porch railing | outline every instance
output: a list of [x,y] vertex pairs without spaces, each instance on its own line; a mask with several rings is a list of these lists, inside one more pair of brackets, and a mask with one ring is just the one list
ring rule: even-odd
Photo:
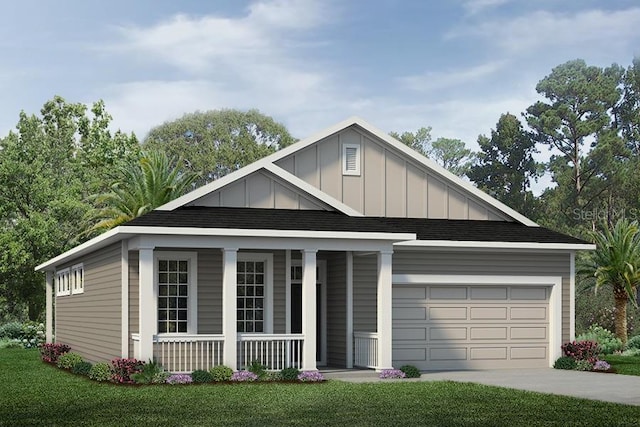
[[377,333],[371,332],[354,332],[354,366],[368,368],[377,368],[378,364],[378,342]]
[[154,344],[154,359],[168,371],[176,373],[180,373],[191,372],[197,369],[202,369],[207,370],[214,366],[223,364],[224,339],[224,335],[213,335],[195,334],[193,335],[159,336],[155,337]]
[[300,334],[238,334],[238,369],[244,369],[249,367],[253,361],[257,361],[271,370],[280,370],[289,367],[302,368],[302,351],[304,340],[304,335]]

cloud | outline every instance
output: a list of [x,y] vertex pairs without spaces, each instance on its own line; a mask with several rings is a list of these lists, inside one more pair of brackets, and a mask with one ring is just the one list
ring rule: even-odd
[[500,6],[509,2],[511,0],[466,0],[463,4],[463,6],[469,15],[474,15],[481,12],[494,7]]
[[399,83],[403,86],[409,89],[422,92],[428,92],[436,90],[441,90],[455,86],[460,86],[468,83],[472,83],[491,75],[502,69],[508,62],[504,60],[490,62],[473,67],[454,71],[428,72],[422,74],[403,77],[399,78]]
[[598,49],[615,49],[622,50],[636,45],[640,35],[637,30],[640,26],[640,8],[632,8],[625,10],[610,11],[600,10],[586,10],[574,14],[537,11],[514,18],[508,18],[501,20],[485,20],[476,25],[468,25],[454,29],[446,34],[446,39],[480,37],[510,53],[529,54],[547,48],[557,49],[566,48],[582,48],[586,51]]

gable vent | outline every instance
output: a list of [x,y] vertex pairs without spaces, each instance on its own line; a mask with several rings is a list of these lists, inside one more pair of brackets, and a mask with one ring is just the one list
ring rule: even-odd
[[343,175],[360,175],[360,146],[357,144],[343,144]]

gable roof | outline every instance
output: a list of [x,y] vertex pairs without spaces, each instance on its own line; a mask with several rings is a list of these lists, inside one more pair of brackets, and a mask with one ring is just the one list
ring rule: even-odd
[[[488,204],[504,214],[518,222],[531,227],[539,227],[536,223],[447,170],[359,117],[352,117],[346,120],[325,129],[309,137],[295,143],[219,179],[203,186],[172,201],[156,209],[159,210],[172,210],[186,205],[191,202],[250,174],[262,168],[270,170],[300,188],[303,181],[273,163],[347,128],[355,125],[370,133],[420,164],[431,170],[435,174]],[[318,198],[321,193],[323,197],[333,199],[330,204],[340,211],[351,215],[355,212],[358,216],[362,214],[308,184],[304,191]]]

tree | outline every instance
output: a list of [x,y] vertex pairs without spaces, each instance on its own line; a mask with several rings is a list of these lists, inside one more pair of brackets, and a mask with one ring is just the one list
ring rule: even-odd
[[602,232],[592,232],[591,236],[596,244],[596,250],[587,254],[580,264],[578,272],[584,276],[590,276],[595,290],[608,284],[612,287],[615,304],[615,330],[616,336],[626,343],[627,339],[627,303],[631,302],[636,307],[636,295],[637,289],[640,284],[640,234],[637,221],[631,222],[622,218],[612,228],[605,226]]
[[440,138],[432,142],[431,139],[431,127],[422,127],[414,133],[404,131],[401,135],[396,132],[390,132],[390,135],[421,154],[429,158],[456,175],[463,176],[469,171],[472,164],[475,159],[475,153],[466,147],[464,142],[458,139]]
[[144,214],[180,196],[190,189],[197,176],[191,172],[183,170],[183,161],[170,158],[164,153],[153,151],[142,152],[137,163],[122,165],[119,169],[120,179],[113,184],[110,191],[99,195],[95,196],[96,202],[99,206],[94,212],[93,218],[98,222],[90,228],[90,232],[107,230]]
[[497,122],[496,129],[491,131],[491,138],[481,135],[477,138],[481,151],[478,155],[478,161],[471,168],[467,175],[478,187],[517,211],[527,215],[533,213],[534,196],[530,190],[531,180],[538,176],[538,166],[532,155],[536,152],[535,143],[528,132],[526,132],[517,117],[508,113],[502,115]]
[[617,118],[624,137],[629,147],[635,155],[640,155],[640,57],[634,58],[633,63],[626,71],[623,78],[623,99],[620,105],[617,109]]
[[253,109],[246,112],[235,110],[216,110],[186,114],[181,118],[156,127],[150,131],[143,144],[146,149],[165,151],[173,159],[183,158],[186,164],[186,169],[198,175],[196,187],[225,175],[293,143],[294,139],[283,125]]

